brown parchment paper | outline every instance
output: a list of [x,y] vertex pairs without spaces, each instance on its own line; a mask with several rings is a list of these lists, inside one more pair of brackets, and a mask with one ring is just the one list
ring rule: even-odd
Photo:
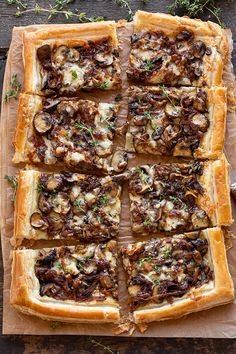
[[[18,312],[10,306],[9,302],[11,275],[11,254],[12,248],[10,242],[13,231],[13,205],[11,201],[12,190],[4,178],[5,174],[14,175],[21,166],[14,166],[11,161],[14,151],[12,145],[14,131],[16,122],[17,108],[18,101],[12,99],[8,104],[2,102],[1,125],[1,192],[0,196],[1,228],[1,236],[4,272],[3,307],[3,334],[14,334],[49,335],[53,334],[84,335],[98,335],[111,336],[116,335],[114,331],[114,325],[106,324],[99,325],[93,324],[64,324],[54,330],[50,330],[50,322],[31,316],[24,315]],[[180,319],[154,323],[150,324],[147,330],[142,334],[138,331],[134,331],[132,336],[139,337],[192,337],[229,338],[236,337],[236,303],[235,303],[189,315]],[[6,66],[3,90],[3,98],[11,80],[12,74],[17,73],[20,82],[23,82],[22,43],[21,35],[23,29],[34,31],[36,26],[14,28]],[[119,125],[125,124],[127,111],[127,99],[125,91],[128,86],[125,73],[128,61],[129,43],[129,37],[132,31],[132,24],[118,28],[118,33],[121,50],[122,73],[123,83],[121,107],[119,115]],[[225,147],[225,153],[231,164],[231,180],[236,182],[236,122],[234,110],[232,106],[228,113]],[[129,210],[129,204],[126,185],[124,186],[122,196],[122,206],[120,232],[118,239],[119,245],[135,241],[130,229]],[[122,315],[127,316],[128,310],[126,303],[127,295],[124,273],[120,265],[119,270],[119,295]],[[112,101],[118,92],[104,92],[99,94],[87,93],[80,96],[103,101]],[[236,256],[234,247],[227,252],[230,271],[236,285]],[[131,156],[129,166],[144,163],[153,163],[158,161],[158,157]],[[234,75],[230,62],[225,69],[225,82],[231,92],[234,88]],[[236,203],[232,201],[234,219],[236,217]],[[115,142],[119,145],[124,144],[124,136]],[[236,234],[236,224],[229,229]],[[236,239],[231,241],[236,247]],[[129,333],[122,333],[121,336],[127,336]],[[231,38],[231,34],[228,30],[228,37]]]

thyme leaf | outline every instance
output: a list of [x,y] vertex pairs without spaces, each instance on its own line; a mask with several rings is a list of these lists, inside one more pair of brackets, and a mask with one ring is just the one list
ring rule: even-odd
[[119,7],[127,9],[128,13],[127,19],[128,21],[132,21],[134,15],[133,10],[132,10],[130,5],[130,1],[126,0],[115,0],[115,2]]
[[221,21],[220,16],[220,8],[215,5],[216,0],[175,0],[171,5],[167,7],[168,11],[173,15],[177,14],[176,13],[176,10],[180,10],[184,11],[184,14],[189,16],[192,17],[196,17],[200,14],[205,12],[206,11],[210,12],[215,18],[221,27],[225,27],[225,24]]
[[16,176],[6,175],[5,174],[4,179],[6,179],[8,181],[11,186],[13,190],[12,202],[15,202],[16,197],[16,193],[18,186],[18,180]]
[[17,99],[19,94],[21,90],[22,85],[21,84],[18,80],[17,75],[18,74],[14,73],[11,80],[10,85],[11,88],[7,91],[4,98],[5,102],[9,102],[10,99],[13,98]]

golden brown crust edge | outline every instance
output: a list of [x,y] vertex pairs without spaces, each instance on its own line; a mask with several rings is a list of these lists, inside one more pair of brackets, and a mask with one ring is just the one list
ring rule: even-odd
[[213,176],[214,196],[216,216],[217,222],[216,220],[216,225],[229,225],[233,223],[232,214],[231,204],[230,197],[230,186],[229,169],[229,165],[224,155],[218,160],[214,161],[213,166]]
[[38,25],[38,30],[30,31],[27,30],[23,32],[23,60],[25,72],[24,79],[24,91],[27,93],[33,93],[42,94],[40,90],[40,85],[41,79],[38,66],[37,67],[36,52],[36,46],[43,42],[44,44],[52,42],[57,43],[60,45],[64,44],[73,45],[80,44],[88,40],[96,40],[104,37],[110,36],[113,44],[116,48],[118,45],[118,41],[116,33],[116,23],[113,21],[100,21],[102,22],[78,24],[50,25],[42,27]]
[[65,322],[77,323],[81,322],[86,323],[105,323],[114,322],[120,319],[118,306],[106,304],[98,306],[89,306],[89,304],[84,306],[75,304],[64,304],[61,302],[50,299],[52,301],[46,301],[41,297],[37,295],[39,288],[39,284],[34,272],[34,261],[37,254],[37,250],[19,250],[13,252],[12,277],[10,296],[10,303],[18,310],[28,315],[34,315],[45,320],[59,320]]
[[223,152],[223,148],[224,144],[226,123],[227,103],[227,89],[224,87],[215,87],[213,88],[207,89],[210,125],[209,130],[205,134],[202,139],[199,147],[194,153],[194,158],[204,158],[215,159],[220,158]]
[[31,95],[24,93],[20,95],[17,116],[17,120],[14,137],[13,144],[15,148],[15,153],[12,160],[13,163],[29,162],[27,155],[27,149],[28,135],[29,131],[34,115],[38,111],[42,101],[41,97],[35,95]]
[[32,228],[29,221],[31,213],[36,209],[37,197],[37,181],[40,173],[36,171],[28,170],[21,170],[19,173],[18,186],[16,196],[15,208],[14,219],[14,229],[13,242],[16,246],[21,244],[24,239],[34,239],[35,237],[40,231],[37,231]]
[[153,308],[137,310],[133,314],[135,323],[145,323],[170,319],[175,319],[186,315],[190,313],[200,311],[231,302],[234,298],[234,289],[232,280],[228,269],[223,234],[220,228],[211,228],[203,231],[207,237],[210,245],[215,277],[215,285],[212,291],[210,290],[204,294],[201,288],[193,290],[188,298],[181,301],[170,304],[157,309]]

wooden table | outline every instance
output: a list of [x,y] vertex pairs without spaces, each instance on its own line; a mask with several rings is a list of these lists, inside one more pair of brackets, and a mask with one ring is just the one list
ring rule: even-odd
[[[108,349],[102,346],[110,346],[110,353],[148,353],[210,353],[236,353],[236,340],[224,339],[193,339],[143,338],[121,338],[97,337],[93,339],[100,343],[100,346],[95,346],[88,337],[82,336],[53,336],[53,331],[51,336],[0,336],[0,353],[8,354],[11,353],[49,353],[53,354],[72,353],[109,353]],[[1,22],[0,29],[0,92],[1,92],[4,69],[8,49],[11,39],[11,31],[13,26],[21,26],[38,23],[67,23],[63,15],[59,15],[49,21],[44,13],[37,14],[33,13],[28,13],[20,17],[15,17],[16,5],[7,5],[7,1],[1,0],[0,5]],[[88,16],[103,16],[107,19],[113,19],[118,20],[127,16],[127,10],[123,8],[119,8],[113,0],[75,0],[74,4],[68,5],[72,9],[78,8],[79,12],[86,12]],[[218,1],[222,10],[222,18],[227,27],[231,27],[234,37],[235,47],[236,45],[236,4],[235,0],[226,0],[224,1]],[[157,0],[151,0],[146,4],[141,0],[130,0],[132,10],[143,9],[148,11],[161,12],[166,12],[166,7],[173,1]],[[38,0],[37,3],[48,8],[49,4],[48,0]],[[35,0],[21,1],[28,3],[28,8],[34,6]],[[2,274],[0,274],[0,297],[2,300]],[[236,53],[234,50],[233,57],[234,66],[236,69]],[[76,22],[76,19],[71,18],[69,22]],[[204,19],[210,18],[203,14]],[[0,326],[3,323],[0,317]],[[53,4],[53,0],[49,2]],[[0,266],[2,270],[1,262]]]

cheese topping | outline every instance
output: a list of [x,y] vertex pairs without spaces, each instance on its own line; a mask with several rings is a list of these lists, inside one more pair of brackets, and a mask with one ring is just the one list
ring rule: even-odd
[[206,193],[199,181],[202,174],[204,174],[204,163],[198,162],[193,162],[188,164],[166,164],[143,166],[131,169],[131,176],[129,182],[129,193],[131,204],[132,230],[137,233],[148,234],[160,231],[189,230],[195,230],[200,228],[209,227],[211,224],[210,219],[205,211],[199,205],[198,198]]
[[134,244],[123,247],[121,251],[123,259],[123,263],[127,276],[127,281],[128,291],[131,297],[130,302],[133,310],[148,304],[161,304],[165,301],[172,303],[178,298],[188,295],[193,289],[198,288],[212,281],[214,277],[209,251],[208,242],[201,231],[187,234],[176,235],[172,237],[151,240],[144,242],[138,242]]

